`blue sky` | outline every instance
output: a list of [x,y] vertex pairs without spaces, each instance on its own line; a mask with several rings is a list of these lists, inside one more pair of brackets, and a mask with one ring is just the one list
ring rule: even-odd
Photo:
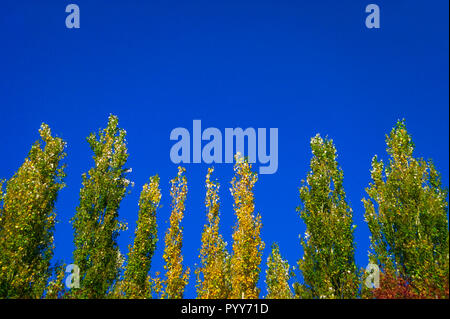
[[[299,203],[298,188],[308,172],[311,155],[308,140],[317,133],[331,137],[336,145],[348,200],[354,211],[356,251],[356,260],[360,267],[366,267],[370,233],[363,219],[364,208],[361,202],[370,179],[370,163],[374,153],[386,159],[384,138],[398,119],[404,118],[416,145],[415,156],[433,158],[447,188],[449,172],[449,82],[448,1],[358,1],[352,0],[334,1],[236,0],[220,1],[103,1],[32,1],[2,0],[0,7],[0,178],[10,178],[22,162],[31,146],[38,137],[37,130],[42,122],[48,123],[53,132],[67,141],[67,187],[60,193],[57,205],[58,219],[55,258],[71,263],[73,245],[72,230],[69,221],[77,206],[82,174],[93,165],[91,152],[85,139],[89,133],[105,126],[110,113],[118,115],[121,127],[128,131],[129,162],[135,187],[122,203],[120,217],[129,223],[129,229],[120,236],[119,242],[123,254],[132,240],[138,209],[137,204],[141,188],[151,175],[160,174],[163,193],[162,206],[158,212],[160,240],[153,261],[151,273],[162,270],[163,238],[170,212],[169,180],[176,175],[177,165],[170,162],[170,133],[173,128],[184,127],[192,131],[192,120],[201,119],[203,127],[216,127],[223,131],[228,127],[279,128],[279,166],[276,174],[260,176],[256,189],[256,210],[262,214],[263,227],[262,235],[266,245],[262,266],[263,272],[271,243],[277,241],[284,256],[292,266],[302,255],[298,237],[305,229],[295,210]],[[204,204],[206,164],[187,164],[189,191],[184,226],[184,248],[185,264],[195,268],[205,216]],[[231,249],[232,227],[235,221],[229,187],[233,172],[231,164],[218,164],[215,175],[221,184],[222,216],[221,230]],[[370,3],[377,3],[381,10],[381,29],[365,28],[365,7]],[[78,3],[81,13],[81,29],[67,29],[65,7],[70,3]],[[195,278],[192,274],[185,297],[195,297]]]

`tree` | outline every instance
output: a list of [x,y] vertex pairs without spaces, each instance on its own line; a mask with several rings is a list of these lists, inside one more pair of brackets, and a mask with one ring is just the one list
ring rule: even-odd
[[149,184],[145,184],[141,193],[139,203],[139,214],[135,234],[134,245],[129,247],[128,263],[124,275],[124,279],[120,285],[120,290],[124,297],[129,298],[151,298],[151,291],[150,278],[148,274],[151,266],[151,262],[157,243],[157,230],[156,211],[159,205],[161,198],[161,191],[159,187],[159,177],[157,175],[150,178]]
[[49,278],[52,272],[50,262],[53,256],[54,244],[54,228],[56,221],[55,203],[59,191],[64,187],[65,166],[60,163],[66,155],[64,151],[66,144],[61,138],[52,136],[50,128],[46,124],[42,124],[39,131],[43,143],[37,141],[32,147],[25,161],[11,179],[6,183],[6,192],[0,191],[2,202],[0,213],[0,298],[38,298],[42,297]]
[[179,167],[177,177],[171,180],[171,189],[170,193],[172,198],[172,210],[170,218],[170,225],[165,236],[165,248],[163,257],[166,263],[163,268],[166,270],[164,283],[165,285],[165,290],[162,296],[168,299],[182,299],[183,297],[185,287],[188,283],[190,268],[183,270],[183,256],[181,252],[182,246],[182,235],[183,227],[180,225],[184,216],[185,206],[185,202],[188,190],[187,185],[187,180],[185,174],[185,168]]
[[356,226],[352,224],[352,211],[346,201],[346,197],[343,186],[343,171],[338,167],[336,150],[332,140],[322,139],[319,134],[311,139],[311,147],[313,155],[310,164],[311,170],[308,174],[306,182],[302,181],[300,192],[301,205],[297,209],[306,226],[306,232],[301,241],[304,252],[303,258],[298,263],[304,279],[304,284],[302,288],[304,298],[353,298],[357,296],[359,282],[357,269],[354,259],[354,246],[353,233]]
[[95,166],[89,170],[88,174],[83,174],[83,180],[80,192],[80,202],[75,215],[72,220],[75,234],[74,238],[75,250],[73,254],[74,262],[80,269],[80,288],[73,292],[73,296],[79,298],[105,298],[111,286],[118,277],[123,260],[117,242],[118,233],[127,227],[118,221],[118,216],[120,204],[125,195],[131,182],[126,178],[129,171],[124,167],[128,157],[126,142],[126,131],[118,128],[118,117],[110,115],[106,129],[100,130],[98,134],[90,134],[87,140],[94,154]]
[[209,167],[206,177],[206,187],[207,189],[205,203],[207,210],[207,223],[204,227],[202,235],[202,246],[200,252],[201,267],[196,269],[197,279],[197,294],[199,299],[224,299],[228,298],[231,290],[230,273],[230,260],[229,255],[226,249],[226,244],[219,232],[220,213],[219,190],[220,185],[216,182],[210,180],[214,169]]
[[442,188],[440,177],[431,160],[427,161],[413,157],[414,144],[406,129],[404,121],[398,121],[396,125],[386,137],[387,151],[390,157],[389,163],[385,165],[377,156],[373,157],[371,175],[372,181],[366,191],[370,199],[363,199],[365,210],[365,217],[371,232],[371,250],[369,256],[371,262],[377,264],[384,273],[394,275],[407,282],[414,290],[417,295],[424,295],[428,291],[441,291],[433,297],[445,296],[445,292],[449,279],[449,235],[447,214],[448,204],[446,200],[447,192]]
[[231,183],[232,187],[230,190],[234,200],[234,208],[237,219],[237,223],[234,227],[233,240],[233,254],[231,258],[231,279],[232,287],[231,298],[236,299],[257,299],[261,290],[256,286],[259,279],[262,250],[264,249],[264,244],[260,236],[262,224],[260,214],[254,215],[255,208],[253,188],[257,180],[257,174],[251,171],[251,164],[238,153],[235,157],[236,163],[234,167],[235,174]]
[[54,272],[54,276],[53,280],[50,280],[46,288],[45,293],[45,298],[48,299],[60,299],[64,298],[66,293],[67,293],[64,280],[66,276],[65,270],[66,266],[65,264],[58,265],[58,263],[55,267]]
[[272,251],[270,255],[267,260],[266,281],[267,289],[268,295],[267,293],[266,299],[292,299],[293,295],[291,290],[289,286],[289,281],[292,276],[289,265],[287,261],[283,259],[280,253],[278,244],[274,243],[272,246]]

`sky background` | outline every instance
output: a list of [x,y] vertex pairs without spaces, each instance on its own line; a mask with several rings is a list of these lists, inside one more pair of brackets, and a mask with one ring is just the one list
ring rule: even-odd
[[[192,120],[201,119],[203,128],[216,127],[223,132],[226,127],[279,128],[279,166],[276,175],[260,175],[255,189],[256,209],[262,216],[262,237],[266,245],[263,256],[261,281],[262,297],[266,294],[264,281],[265,264],[272,242],[278,242],[283,256],[293,265],[303,256],[298,236],[306,230],[296,211],[299,204],[298,188],[308,172],[311,153],[308,140],[317,133],[333,139],[338,151],[338,161],[344,172],[344,186],[354,214],[357,265],[364,268],[368,263],[369,233],[364,217],[363,198],[370,179],[371,158],[376,154],[386,160],[385,134],[403,117],[416,145],[415,156],[433,159],[447,188],[449,184],[449,82],[448,1],[360,1],[352,0],[330,1],[243,0],[141,1],[134,0],[110,1],[99,0],[47,1],[2,0],[0,6],[0,178],[9,179],[22,163],[34,141],[38,139],[38,129],[42,122],[48,123],[55,134],[67,141],[67,187],[60,192],[56,207],[59,221],[55,236],[56,243],[55,260],[72,261],[73,235],[70,221],[78,204],[81,177],[93,164],[92,153],[86,140],[89,133],[105,127],[109,113],[119,116],[119,125],[126,130],[130,157],[127,165],[134,170],[130,175],[136,186],[123,201],[120,210],[120,219],[129,223],[129,229],[121,234],[119,242],[122,253],[127,253],[134,234],[140,191],[151,175],[160,174],[163,206],[158,210],[159,241],[150,272],[163,271],[164,235],[170,213],[170,179],[177,174],[177,165],[170,162],[170,133],[173,128],[184,127],[192,133]],[[189,191],[185,216],[183,252],[186,264],[193,271],[184,297],[196,297],[194,272],[198,257],[202,229],[206,219],[204,207],[206,164],[186,164]],[[232,227],[235,220],[229,188],[233,173],[232,164],[216,164],[215,176],[221,184],[221,231],[231,248]],[[381,29],[365,28],[365,6],[371,3],[379,4],[381,11]],[[65,7],[71,3],[79,4],[81,14],[81,29],[67,29]]]

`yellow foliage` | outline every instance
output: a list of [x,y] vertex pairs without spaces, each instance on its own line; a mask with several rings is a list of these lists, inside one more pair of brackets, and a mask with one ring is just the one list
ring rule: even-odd
[[259,297],[259,288],[256,287],[259,277],[262,250],[265,248],[260,235],[262,225],[261,217],[258,213],[255,217],[254,211],[255,209],[253,188],[257,180],[257,174],[251,171],[251,164],[249,164],[247,159],[243,159],[238,153],[235,157],[236,163],[234,167],[235,175],[231,183],[232,187],[230,190],[234,200],[234,208],[237,219],[237,223],[234,228],[233,239],[233,254],[231,260],[231,281],[232,287],[231,298],[254,299]]
[[209,168],[206,177],[206,186],[207,190],[205,202],[207,210],[207,216],[208,222],[205,226],[202,235],[202,246],[199,257],[203,265],[195,271],[197,278],[197,293],[199,299],[224,299],[229,297],[231,286],[229,275],[230,269],[230,261],[229,256],[226,250],[226,244],[219,232],[219,225],[220,219],[219,215],[220,205],[218,191],[219,193],[219,183],[211,181],[211,175],[215,169]]
[[164,267],[166,271],[164,283],[166,287],[162,297],[169,299],[179,299],[183,298],[184,291],[185,287],[188,283],[190,269],[183,270],[183,255],[181,254],[182,242],[182,226],[180,225],[184,215],[185,207],[185,202],[188,190],[187,185],[187,180],[184,174],[186,168],[178,167],[178,176],[171,180],[171,184],[172,184],[170,193],[172,198],[172,212],[170,218],[170,224],[165,237],[165,248],[163,257],[166,263]]

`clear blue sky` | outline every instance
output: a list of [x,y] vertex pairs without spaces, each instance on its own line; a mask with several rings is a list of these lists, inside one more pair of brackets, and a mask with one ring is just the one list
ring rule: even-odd
[[[369,181],[371,159],[375,153],[386,159],[384,137],[399,118],[404,118],[416,145],[415,155],[432,159],[443,176],[444,185],[449,186],[449,82],[448,1],[361,1],[211,0],[175,1],[124,1],[84,0],[62,1],[2,0],[0,6],[0,178],[10,178],[20,165],[38,136],[37,131],[42,122],[49,123],[53,132],[67,140],[67,187],[61,191],[57,204],[59,224],[56,229],[56,258],[71,263],[73,243],[70,221],[77,206],[82,174],[93,165],[91,152],[85,138],[91,132],[105,126],[110,113],[118,115],[121,127],[127,129],[134,190],[124,199],[119,216],[129,223],[129,229],[120,236],[119,243],[123,254],[132,240],[138,210],[137,203],[141,188],[152,174],[160,174],[163,193],[162,207],[158,212],[160,242],[153,260],[151,273],[162,270],[163,238],[170,212],[169,181],[178,171],[168,155],[173,142],[168,139],[172,129],[181,126],[192,130],[192,119],[201,119],[203,127],[279,128],[279,168],[275,175],[261,175],[256,187],[256,209],[262,214],[263,228],[262,235],[267,247],[263,256],[263,271],[271,243],[277,241],[284,256],[292,266],[302,255],[298,237],[305,229],[295,210],[299,203],[298,188],[308,172],[310,157],[309,139],[318,132],[334,139],[344,173],[345,188],[354,213],[357,264],[366,267],[369,246],[368,229],[364,221],[362,199]],[[204,194],[205,164],[188,164],[187,169],[189,191],[184,226],[184,263],[192,268],[198,261],[201,233],[205,221]],[[232,226],[235,221],[229,187],[233,172],[231,164],[216,165],[216,176],[221,183],[222,211],[221,230],[231,249]],[[366,5],[374,2],[381,7],[381,29],[367,29],[364,24]],[[78,4],[81,11],[81,29],[65,28],[65,7],[70,3]],[[185,297],[195,297],[195,275],[191,276]]]

